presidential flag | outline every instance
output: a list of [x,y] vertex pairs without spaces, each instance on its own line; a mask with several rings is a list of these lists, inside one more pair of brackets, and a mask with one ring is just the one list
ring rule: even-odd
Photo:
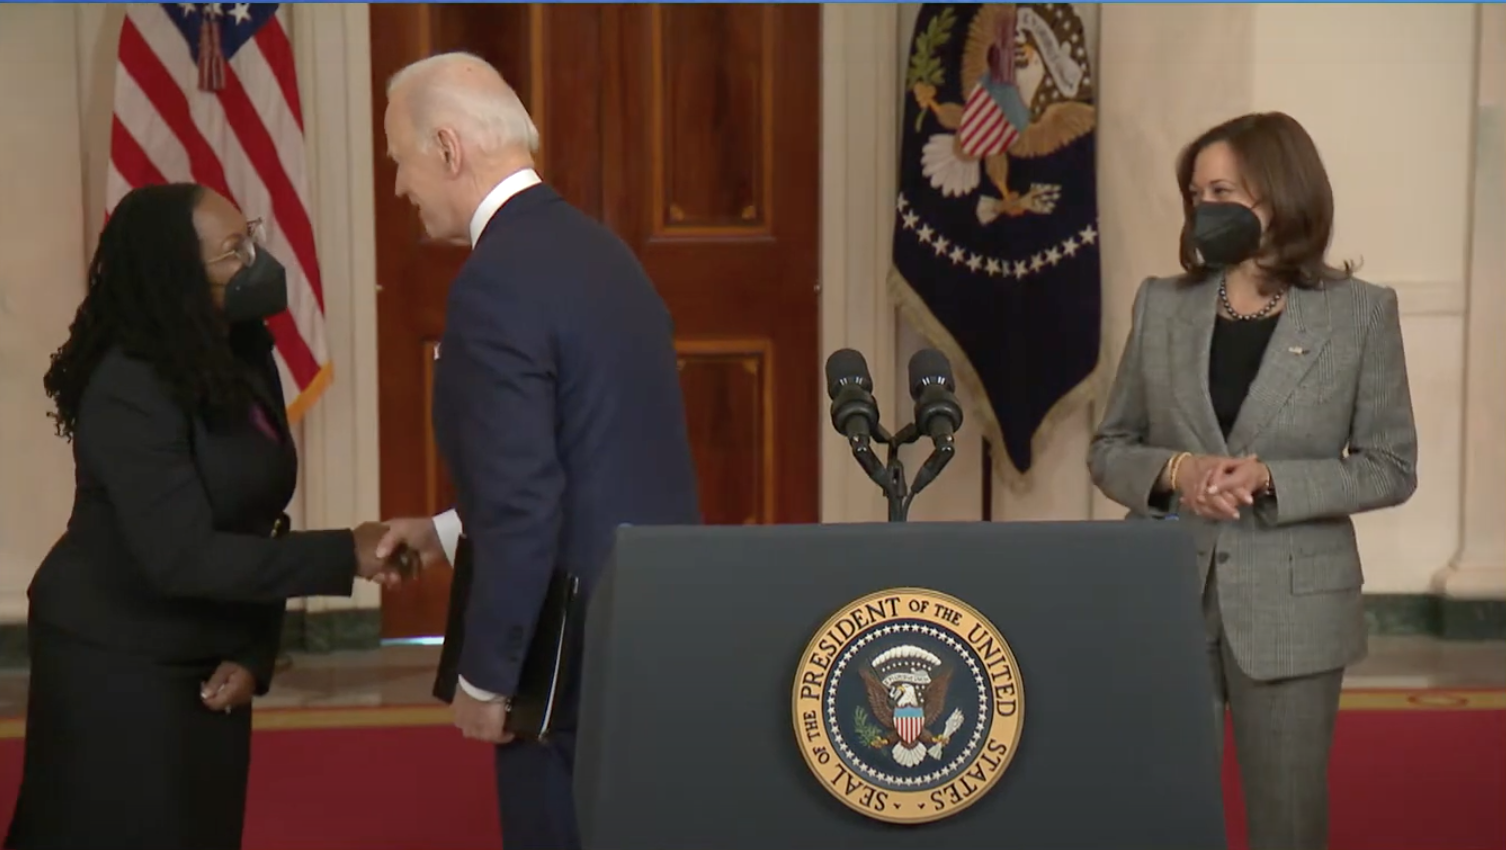
[[907,319],[934,345],[949,355],[959,380],[979,403],[985,434],[1002,477],[1017,485],[1025,481],[1035,453],[1056,421],[1088,398],[1100,351],[1101,288],[1096,196],[1094,79],[1086,30],[1073,4],[923,4],[914,29],[906,71],[891,290]]
[[105,215],[134,187],[169,182],[198,182],[229,198],[250,219],[261,219],[267,246],[287,269],[289,310],[268,320],[291,420],[296,420],[312,405],[333,376],[326,343],[323,293],[309,206],[303,121],[291,46],[279,4],[272,3],[128,4],[118,46]]

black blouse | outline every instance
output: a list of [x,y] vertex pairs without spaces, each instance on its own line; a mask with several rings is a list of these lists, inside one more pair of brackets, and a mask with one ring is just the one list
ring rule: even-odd
[[1251,321],[1236,321],[1220,315],[1217,319],[1212,337],[1209,364],[1208,384],[1213,408],[1223,434],[1227,438],[1233,427],[1251,385],[1258,373],[1264,353],[1280,318],[1280,313]]

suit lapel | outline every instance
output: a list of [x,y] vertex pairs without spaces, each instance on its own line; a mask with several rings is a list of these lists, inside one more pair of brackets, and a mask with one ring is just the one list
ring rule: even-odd
[[1182,292],[1181,306],[1171,331],[1172,374],[1171,381],[1178,409],[1188,421],[1206,453],[1226,454],[1222,432],[1214,412],[1208,386],[1211,340],[1217,313],[1217,278],[1188,288]]
[[1286,305],[1264,353],[1259,371],[1251,386],[1229,435],[1228,445],[1234,455],[1245,454],[1315,364],[1329,338],[1326,329],[1314,328],[1314,320],[1322,315],[1318,301],[1324,297],[1323,292],[1292,287],[1288,292]]

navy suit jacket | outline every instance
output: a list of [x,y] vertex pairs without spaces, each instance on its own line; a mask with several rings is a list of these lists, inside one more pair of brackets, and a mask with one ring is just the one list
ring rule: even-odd
[[623,524],[663,525],[700,523],[697,484],[688,440],[670,314],[634,255],[620,239],[542,184],[522,191],[497,210],[451,287],[434,380],[433,422],[437,445],[457,489],[457,508],[473,560],[473,580],[463,615],[463,639],[457,672],[469,683],[494,693],[513,695],[552,572],[575,573],[588,595],[609,557],[616,529]]

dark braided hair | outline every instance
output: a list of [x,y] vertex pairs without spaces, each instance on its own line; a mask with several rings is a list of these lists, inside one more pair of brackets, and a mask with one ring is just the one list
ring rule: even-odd
[[70,326],[69,337],[55,353],[43,383],[57,410],[52,415],[59,435],[71,441],[76,429],[81,400],[95,367],[112,347],[151,364],[187,413],[208,416],[235,410],[246,411],[251,401],[250,388],[235,351],[248,343],[259,346],[271,339],[259,321],[254,329],[236,328],[235,341],[211,297],[211,285],[204,267],[192,215],[205,190],[197,184],[178,183],[140,187],[127,194],[115,208],[103,231],[89,269],[87,292]]

